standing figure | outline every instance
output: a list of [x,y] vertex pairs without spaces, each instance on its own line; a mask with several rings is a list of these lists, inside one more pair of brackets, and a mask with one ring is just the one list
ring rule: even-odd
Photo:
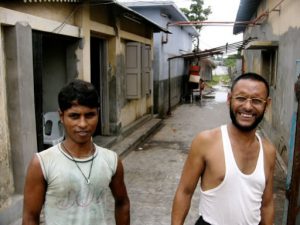
[[200,132],[195,138],[192,143],[191,148],[183,169],[181,178],[174,199],[172,213],[172,225],[182,225],[189,210],[193,194],[199,180],[200,180],[200,193],[199,218],[195,225],[209,224],[218,225],[272,225],[274,220],[273,185],[273,176],[274,172],[276,151],[273,145],[267,140],[260,137],[256,131],[258,125],[264,117],[265,110],[270,103],[268,82],[261,76],[254,73],[246,73],[236,78],[233,82],[230,93],[228,94],[227,101],[230,110],[231,123],[213,129]]
[[205,81],[201,78],[200,77],[199,84],[199,91],[200,101],[202,97],[202,92],[204,89],[206,85]]
[[23,225],[38,225],[42,208],[44,205],[45,225],[107,225],[105,218],[105,193],[107,189],[110,189],[115,200],[115,219],[117,225],[130,225],[130,205],[124,180],[123,169],[122,163],[115,152],[98,146],[91,140],[97,126],[99,111],[99,98],[96,90],[92,84],[81,80],[75,80],[70,83],[61,89],[58,98],[60,119],[65,131],[65,140],[62,142],[46,150],[36,154],[29,165],[25,185],[24,196]]

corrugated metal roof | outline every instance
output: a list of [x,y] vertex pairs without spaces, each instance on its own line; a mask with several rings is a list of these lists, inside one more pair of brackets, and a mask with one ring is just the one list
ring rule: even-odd
[[[241,0],[240,3],[235,22],[245,22],[250,21],[253,15],[256,11],[261,1],[262,0]],[[245,31],[247,25],[241,25],[236,24],[233,28],[233,34],[237,34]]]
[[225,46],[215,47],[217,48],[207,49],[202,51],[194,52],[189,53],[176,56],[169,58],[169,60],[175,58],[206,58],[210,57],[214,55],[219,55],[221,54],[235,52],[235,51],[245,49],[245,46],[250,42],[256,39],[257,38],[251,38],[251,37],[247,39],[242,41],[224,45]]

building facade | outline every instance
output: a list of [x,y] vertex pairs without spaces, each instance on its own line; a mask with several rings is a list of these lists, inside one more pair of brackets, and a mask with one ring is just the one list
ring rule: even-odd
[[176,105],[180,102],[183,92],[184,76],[188,76],[188,62],[182,57],[175,57],[188,52],[192,52],[193,48],[192,44],[193,38],[199,36],[199,34],[193,26],[179,26],[174,24],[179,21],[189,21],[185,16],[172,1],[136,1],[134,2],[124,2],[122,3],[151,20],[170,31],[170,33],[164,33],[162,32],[154,34],[153,41],[154,54],[153,69],[154,112],[162,116],[169,112]]
[[34,153],[44,150],[43,136],[44,132],[44,113],[58,111],[57,96],[59,89],[72,79],[81,79],[92,82],[100,94],[100,121],[96,132],[97,136],[118,136],[129,126],[144,117],[151,117],[153,109],[152,63],[153,57],[153,32],[167,31],[148,19],[130,9],[112,1],[77,1],[65,1],[1,1],[0,6],[0,136],[1,143],[0,152],[0,224],[9,224],[21,216],[23,199],[22,194],[27,166]]
[[258,1],[253,1],[241,0],[236,19],[239,24],[234,25],[234,35],[243,32],[244,41],[250,37],[256,39],[247,44],[243,53],[243,70],[246,72],[255,72],[260,74],[268,80],[270,85],[270,94],[272,101],[270,108],[266,113],[262,126],[277,148],[279,153],[284,161],[286,166],[290,163],[288,158],[292,159],[294,143],[296,118],[296,111],[297,103],[294,91],[294,84],[300,72],[300,41],[299,37],[300,31],[299,12],[300,6],[300,2],[291,0],[277,1],[272,0]]

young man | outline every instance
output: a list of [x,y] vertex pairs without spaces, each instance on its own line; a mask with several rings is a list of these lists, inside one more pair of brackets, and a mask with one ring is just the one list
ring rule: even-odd
[[32,160],[29,166],[25,186],[24,196],[23,225],[39,224],[41,210],[44,204],[45,219],[45,223],[51,225],[84,225],[106,225],[105,216],[105,192],[109,187],[115,200],[115,219],[117,225],[130,225],[130,205],[124,180],[122,163],[115,152],[99,147],[92,142],[92,136],[96,128],[98,122],[99,106],[99,98],[95,89],[90,83],[80,80],[74,80],[62,89],[58,96],[60,118],[65,130],[65,140],[61,143],[35,155]]
[[263,118],[266,108],[270,103],[268,83],[259,75],[252,73],[246,73],[234,80],[229,94],[227,100],[230,110],[231,123],[211,130],[204,131],[198,134],[192,143],[190,152],[184,166],[180,182],[175,195],[172,212],[172,225],[182,225],[189,210],[192,197],[195,189],[200,178],[200,199],[199,212],[200,216],[196,224],[231,225],[272,225],[274,216],[273,195],[273,175],[275,163],[275,149],[271,143],[266,140],[262,140],[256,132],[256,128]]

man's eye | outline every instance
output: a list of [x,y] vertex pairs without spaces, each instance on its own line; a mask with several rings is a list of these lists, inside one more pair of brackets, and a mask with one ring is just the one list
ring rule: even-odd
[[235,99],[240,102],[245,102],[247,98],[245,97],[239,96],[238,95]]
[[260,99],[256,98],[252,98],[252,102],[253,104],[257,104],[258,105],[263,104],[263,101]]
[[69,117],[73,119],[75,119],[79,118],[79,115],[75,114],[70,114]]
[[92,118],[96,116],[96,113],[88,113],[84,116],[87,118]]

